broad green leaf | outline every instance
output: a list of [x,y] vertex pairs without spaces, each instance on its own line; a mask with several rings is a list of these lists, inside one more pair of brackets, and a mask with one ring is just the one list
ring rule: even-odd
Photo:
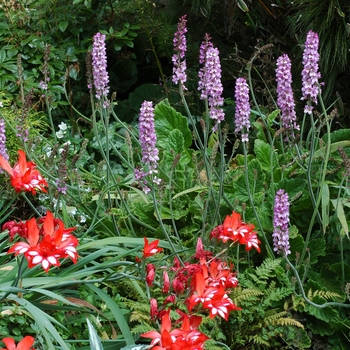
[[[330,151],[331,153],[338,152],[338,148],[340,147],[343,148],[350,147],[350,142],[349,140],[346,140],[337,142],[331,144]],[[322,147],[315,152],[314,155],[315,158],[324,157],[326,152],[327,146],[323,146],[325,147]]]
[[247,185],[246,180],[246,175],[248,176],[249,192],[252,197],[259,202],[261,201],[261,197],[264,191],[264,182],[266,177],[262,170],[261,163],[256,159],[254,159],[249,162],[245,173],[240,176],[237,181],[233,182],[233,186],[235,190],[235,195],[238,200],[248,203],[249,201],[249,197]]
[[257,139],[256,139],[254,143],[254,151],[256,155],[258,160],[260,161],[262,168],[266,171],[270,171],[271,167],[274,167],[276,163],[276,158],[274,152],[269,144],[261,140]]
[[188,126],[188,122],[187,118],[170,106],[167,100],[163,100],[163,101],[157,104],[154,111],[155,113],[155,125],[157,137],[157,142],[162,148],[166,148],[166,144],[168,143],[169,137],[170,132],[177,128],[182,134],[184,141],[184,147],[189,148],[192,143],[192,135],[190,130]]
[[177,129],[171,130],[168,136],[168,141],[165,146],[165,148],[166,150],[173,151],[175,155],[180,154],[183,152],[184,148],[184,139],[183,135],[181,131]]
[[326,243],[324,238],[311,239],[308,246],[310,254],[310,263],[312,264],[317,262],[319,256],[325,256],[326,254]]
[[67,30],[68,25],[68,21],[66,20],[62,21],[59,23],[59,29],[62,31],[60,32],[65,32],[66,28]]

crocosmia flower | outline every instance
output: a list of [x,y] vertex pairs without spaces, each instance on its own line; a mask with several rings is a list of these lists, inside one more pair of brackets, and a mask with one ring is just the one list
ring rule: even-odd
[[74,228],[64,228],[64,224],[61,220],[55,219],[50,211],[47,211],[47,214],[43,221],[42,225],[33,218],[27,221],[27,234],[26,241],[16,242],[7,253],[13,253],[16,255],[23,254],[28,261],[28,267],[31,268],[39,264],[41,264],[44,270],[48,273],[50,266],[60,266],[59,259],[70,258],[75,264],[78,258],[78,254],[76,248],[78,241],[70,232],[74,230]]
[[259,244],[261,243],[257,237],[257,233],[253,224],[247,224],[243,222],[239,213],[233,212],[232,211],[232,215],[228,215],[225,219],[222,226],[221,225],[220,230],[217,230],[215,238],[221,240],[225,243],[229,240],[242,244],[246,245],[246,252],[254,248],[259,252],[260,252]]
[[150,243],[149,243],[147,238],[145,237],[144,236],[144,241],[143,256],[141,257],[145,258],[149,257],[163,250],[159,246],[158,248],[159,240],[156,240]]
[[45,188],[49,185],[36,168],[36,164],[32,162],[27,162],[25,152],[21,150],[18,151],[19,157],[18,162],[12,168],[8,162],[4,157],[0,156],[0,167],[4,169],[10,176],[11,180],[11,184],[14,188],[16,192],[30,192],[35,195],[36,191],[40,191],[47,192]]
[[17,347],[13,338],[3,338],[2,341],[5,344],[6,348],[1,348],[0,350],[35,350],[32,346],[34,343],[34,338],[30,336],[26,336],[18,343]]

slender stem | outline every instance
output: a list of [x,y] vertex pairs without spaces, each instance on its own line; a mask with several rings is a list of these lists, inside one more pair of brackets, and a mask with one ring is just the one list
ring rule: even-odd
[[326,302],[323,304],[317,304],[308,299],[306,295],[299,275],[296,269],[286,256],[284,256],[284,258],[287,262],[294,273],[302,296],[303,298],[308,304],[320,309],[323,308],[330,306],[337,306],[341,307],[350,308],[350,304],[341,303],[337,302]]
[[254,202],[253,197],[250,191],[249,174],[248,169],[247,154],[247,150],[245,142],[243,142],[244,157],[245,167],[245,176],[246,186],[247,192],[251,206],[257,221],[260,230],[265,242],[266,246],[267,252],[270,258],[274,258],[274,254],[267,239],[258,214],[256,210]]

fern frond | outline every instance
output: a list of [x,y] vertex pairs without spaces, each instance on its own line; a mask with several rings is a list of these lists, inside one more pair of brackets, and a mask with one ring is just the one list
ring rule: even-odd
[[264,261],[260,266],[256,268],[256,276],[257,276],[261,279],[267,279],[275,276],[275,271],[276,267],[280,265],[281,261],[280,259],[272,259],[268,258],[264,260]]
[[276,324],[276,320],[286,315],[287,313],[288,312],[284,311],[276,313],[275,310],[270,310],[266,312],[264,319],[264,323],[267,325],[272,325]]
[[288,318],[282,317],[284,318],[280,318],[275,321],[275,324],[281,326],[292,326],[304,329],[303,323],[302,325],[299,321],[298,321],[292,318],[286,317]]
[[261,337],[260,335],[254,335],[249,337],[249,341],[251,341],[255,344],[262,345],[266,345],[264,346],[269,347],[271,346],[269,342]]
[[310,296],[310,300],[316,296],[322,297],[323,298],[327,300],[331,299],[335,299],[337,298],[341,299],[341,297],[338,293],[327,291],[321,290],[317,290],[313,292],[311,298]]
[[131,333],[134,335],[138,334],[137,335],[141,334],[146,333],[154,329],[154,328],[149,325],[150,324],[144,323],[143,324],[139,324],[131,328]]
[[240,304],[240,302],[245,301],[251,301],[259,299],[257,297],[262,295],[265,294],[261,291],[257,289],[245,288],[243,289],[242,287],[238,287],[233,290],[233,291],[231,295],[230,295],[235,304]]

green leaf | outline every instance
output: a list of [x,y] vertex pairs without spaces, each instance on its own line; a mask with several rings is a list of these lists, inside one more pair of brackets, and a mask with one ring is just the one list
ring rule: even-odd
[[121,350],[145,350],[150,349],[154,346],[152,345],[138,345],[134,344],[134,345],[127,346],[122,348]]
[[[260,161],[262,168],[266,171],[270,171],[271,167],[274,167],[276,163],[276,159],[274,152],[269,144],[261,140],[257,139],[256,139],[254,143],[254,151],[256,155],[258,160]],[[271,156],[272,158],[272,163],[271,160]]]
[[131,345],[134,344],[134,340],[127,322],[122,312],[114,300],[106,293],[92,284],[86,285],[99,296],[106,304],[110,309],[114,317],[118,324],[119,328],[122,333],[124,338],[127,345]]
[[278,115],[279,115],[280,111],[281,110],[277,109],[267,116],[267,119],[266,119],[268,127],[271,128],[274,122]]
[[[261,198],[264,191],[264,182],[266,177],[262,170],[261,163],[256,159],[252,159],[248,164],[247,170],[246,170],[248,177],[249,188],[250,194],[257,202],[261,201]],[[249,198],[248,191],[246,183],[246,174],[244,173],[239,177],[237,181],[233,182],[233,186],[235,190],[235,195],[237,199],[243,202],[248,202]]]
[[87,317],[86,321],[87,320],[89,334],[89,338],[90,342],[91,350],[103,350],[103,348],[100,340],[95,329]]
[[348,226],[347,219],[344,210],[343,203],[338,199],[333,199],[331,201],[336,211],[336,215],[341,224],[345,234],[348,236],[349,231]]
[[[53,322],[60,326],[64,328],[64,326],[50,316],[34,305],[27,300],[18,297],[14,295],[10,295],[8,299],[12,299],[28,311],[36,322],[44,336],[47,343],[47,350],[54,350],[55,348],[51,340],[51,337],[52,336],[60,345],[63,350],[70,350],[66,344],[57,331],[51,322]],[[51,336],[48,334],[49,331],[51,333]]]
[[59,23],[59,29],[62,31],[60,32],[65,32],[66,28],[67,30],[68,25],[68,21],[66,20],[62,21]]
[[165,149],[174,152],[174,155],[180,154],[183,152],[184,148],[184,139],[183,135],[181,131],[177,129],[175,129],[171,131],[168,136],[168,141],[165,146]]
[[319,256],[325,256],[326,254],[326,243],[324,238],[316,238],[318,239],[314,239],[310,240],[308,248],[309,248],[310,254],[310,263],[312,264],[316,262],[317,262]]
[[170,132],[177,129],[182,133],[184,141],[184,147],[189,148],[192,143],[192,135],[190,130],[188,124],[187,118],[170,106],[167,100],[163,100],[163,101],[157,104],[154,111],[155,113],[155,125],[157,137],[157,142],[162,148],[166,148],[166,144],[168,143],[169,137]]

